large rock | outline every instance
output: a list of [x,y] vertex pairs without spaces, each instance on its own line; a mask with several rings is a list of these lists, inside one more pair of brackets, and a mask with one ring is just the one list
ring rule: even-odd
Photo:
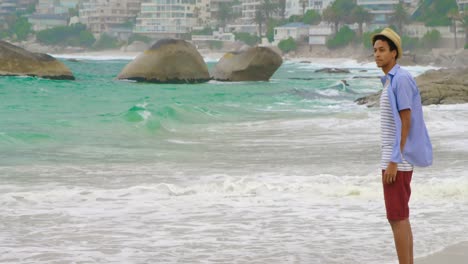
[[381,89],[379,92],[371,94],[367,96],[356,99],[355,102],[359,105],[365,105],[368,107],[379,107],[380,105],[380,98],[382,91]]
[[41,53],[33,53],[24,49],[3,41],[0,41],[0,75],[9,76],[35,76],[45,78],[53,79],[74,80],[75,78],[69,68],[67,67],[61,62],[49,55]]
[[150,48],[138,56],[123,69],[117,78],[122,79],[134,80],[144,82],[167,83],[197,83],[209,81],[210,78],[207,66],[202,57],[193,45],[183,40],[171,39],[164,39],[159,41]]
[[[416,81],[420,90],[422,105],[439,104],[447,104],[468,103],[468,68],[460,68],[458,69],[453,69],[431,70],[417,77]],[[360,98],[355,101],[359,104],[364,104],[370,107],[379,106],[380,92],[372,94],[368,96]]]
[[281,66],[282,62],[281,56],[268,47],[254,47],[243,51],[226,53],[215,66],[212,72],[212,78],[221,81],[268,81],[277,69]]
[[460,68],[458,69],[451,69],[435,70],[429,71],[417,77],[416,80],[420,89],[423,105],[436,104],[445,104],[468,103],[468,68]]

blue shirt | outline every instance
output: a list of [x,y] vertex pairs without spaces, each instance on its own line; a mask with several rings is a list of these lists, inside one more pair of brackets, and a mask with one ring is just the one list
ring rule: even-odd
[[[395,141],[393,145],[393,149],[390,161],[401,164],[403,155],[406,160],[413,165],[421,167],[431,166],[432,162],[432,146],[423,117],[422,105],[419,90],[414,79],[409,72],[401,68],[397,63],[386,76],[382,77],[382,84],[385,84],[387,78],[390,78],[390,86],[388,90],[388,94],[394,118],[396,130]],[[401,133],[402,126],[399,112],[406,109],[411,109],[411,121],[410,128],[402,154],[400,151]]]

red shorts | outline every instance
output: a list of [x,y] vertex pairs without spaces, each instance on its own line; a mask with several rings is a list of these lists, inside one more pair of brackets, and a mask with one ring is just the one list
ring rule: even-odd
[[[409,218],[409,208],[408,204],[410,199],[411,191],[410,185],[412,177],[413,171],[397,171],[397,175],[395,183],[390,184],[383,184],[384,195],[387,217],[388,220],[396,220],[394,221],[403,220]],[[382,177],[383,177],[385,170],[382,170]]]

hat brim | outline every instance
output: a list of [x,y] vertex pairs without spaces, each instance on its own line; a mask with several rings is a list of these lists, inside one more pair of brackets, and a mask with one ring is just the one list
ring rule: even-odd
[[402,47],[401,46],[396,44],[394,40],[392,38],[385,34],[379,33],[375,34],[374,34],[371,39],[372,39],[372,44],[376,43],[375,42],[375,38],[379,36],[383,36],[390,40],[397,48],[398,53],[397,58],[398,59],[402,57],[403,53]]

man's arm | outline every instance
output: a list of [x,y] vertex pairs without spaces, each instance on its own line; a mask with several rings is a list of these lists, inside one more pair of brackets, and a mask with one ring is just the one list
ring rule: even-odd
[[[403,152],[404,147],[406,143],[407,137],[409,133],[411,124],[411,110],[409,109],[404,109],[399,112],[400,117],[401,121],[401,132],[400,151]],[[398,169],[397,163],[391,162],[388,165],[383,178],[383,182],[387,184],[389,184],[395,182],[396,180],[397,169]]]

